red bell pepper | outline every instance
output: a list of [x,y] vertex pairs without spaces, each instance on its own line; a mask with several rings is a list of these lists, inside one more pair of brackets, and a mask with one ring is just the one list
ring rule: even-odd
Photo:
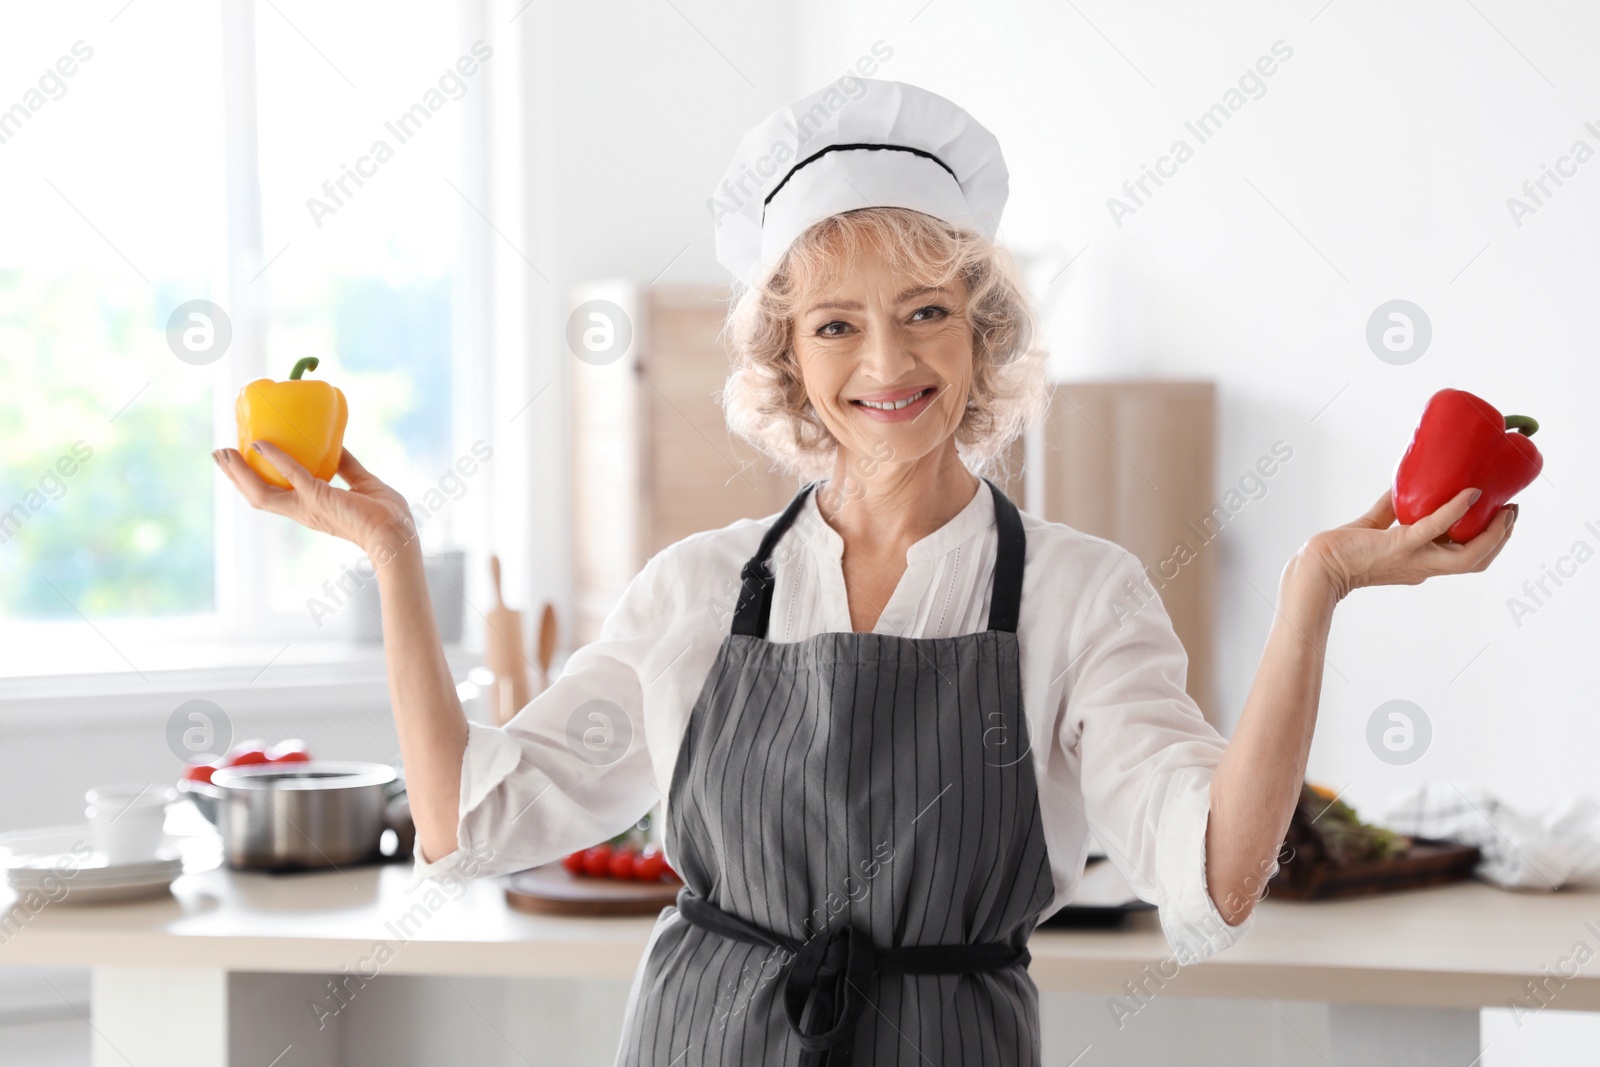
[[1399,523],[1411,525],[1443,506],[1463,490],[1475,486],[1483,494],[1447,532],[1450,540],[1463,544],[1484,531],[1499,508],[1536,478],[1542,469],[1542,456],[1529,437],[1539,428],[1535,419],[1519,415],[1503,416],[1483,399],[1462,390],[1444,389],[1431,396],[1411,441],[1396,470],[1392,492],[1393,507]]

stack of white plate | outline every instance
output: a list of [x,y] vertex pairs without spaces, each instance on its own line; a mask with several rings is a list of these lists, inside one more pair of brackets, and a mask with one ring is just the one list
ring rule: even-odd
[[[169,814],[164,841],[153,858],[132,863],[111,864],[105,855],[92,847],[93,833],[87,824],[11,831],[0,835],[0,868],[6,871],[6,882],[20,894],[35,893],[46,900],[65,904],[109,902],[165,894],[178,875],[210,870],[221,863],[220,837],[189,805],[175,805],[177,812]],[[186,810],[192,820],[188,824],[176,816]]]
[[167,893],[172,883],[184,870],[183,857],[169,850],[150,860],[126,863],[110,864],[103,853],[96,851],[86,855],[65,853],[54,856],[31,856],[6,868],[8,884],[21,895],[35,892],[57,904],[100,903],[140,898]]

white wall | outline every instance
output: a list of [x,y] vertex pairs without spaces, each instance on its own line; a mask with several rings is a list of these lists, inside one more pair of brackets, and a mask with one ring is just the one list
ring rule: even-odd
[[500,248],[498,270],[518,282],[500,294],[500,352],[495,402],[501,428],[546,382],[552,385],[515,423],[513,451],[527,456],[521,473],[510,473],[498,505],[497,524],[508,531],[533,530],[532,573],[512,560],[506,579],[511,588],[528,592],[529,602],[571,603],[570,577],[560,562],[570,559],[568,429],[564,400],[571,353],[565,349],[564,295],[575,285],[599,278],[626,278],[645,284],[727,281],[715,258],[707,199],[745,129],[792,95],[795,52],[789,3],[709,0],[642,5],[609,0],[583,4],[526,4],[525,0],[491,0],[491,20],[514,26],[522,56],[515,101],[497,100],[496,124],[504,138],[525,138],[526,156],[501,177],[495,221],[516,238],[537,271]]

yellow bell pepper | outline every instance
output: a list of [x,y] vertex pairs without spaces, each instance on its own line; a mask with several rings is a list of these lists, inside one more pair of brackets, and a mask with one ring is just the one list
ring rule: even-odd
[[291,488],[290,483],[260,454],[249,446],[256,441],[267,441],[286,451],[315,477],[326,482],[331,481],[342,455],[342,440],[349,411],[342,391],[323,381],[302,381],[302,374],[319,366],[317,357],[306,357],[295,364],[288,381],[278,382],[264,377],[247,383],[241,390],[236,403],[239,450],[248,464],[263,480],[281,488]]

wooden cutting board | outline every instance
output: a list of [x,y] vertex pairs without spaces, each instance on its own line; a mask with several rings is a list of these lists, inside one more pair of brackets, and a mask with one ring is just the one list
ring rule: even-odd
[[652,883],[573,875],[557,862],[510,875],[505,892],[508,905],[515,909],[534,913],[587,916],[655,915],[663,908],[674,903],[682,883],[676,881]]
[[1337,867],[1330,862],[1308,867],[1302,860],[1301,869],[1294,869],[1295,859],[1290,859],[1268,883],[1270,895],[1281,899],[1312,900],[1356,897],[1401,890],[1434,886],[1470,879],[1481,857],[1478,848],[1454,843],[1415,839],[1411,848],[1403,855],[1384,860]]

